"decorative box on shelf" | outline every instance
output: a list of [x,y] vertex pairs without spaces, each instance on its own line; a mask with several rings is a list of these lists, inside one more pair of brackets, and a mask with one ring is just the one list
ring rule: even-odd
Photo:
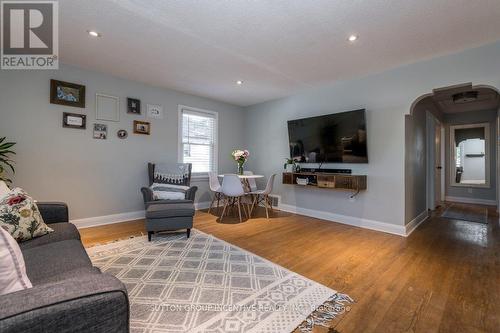
[[367,175],[340,174],[315,172],[294,172],[290,173],[284,172],[282,180],[283,184],[307,186],[312,186],[320,188],[350,190],[355,191],[352,197],[356,196],[361,191],[367,189]]

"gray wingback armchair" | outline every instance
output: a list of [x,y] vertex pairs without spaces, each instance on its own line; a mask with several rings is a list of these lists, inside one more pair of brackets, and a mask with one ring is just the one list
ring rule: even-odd
[[150,186],[154,183],[161,183],[166,184],[188,186],[189,188],[185,193],[185,200],[154,200],[153,193],[150,187],[143,187],[141,189],[145,206],[147,207],[152,204],[169,203],[190,201],[194,202],[196,192],[199,187],[190,185],[191,177],[191,171],[192,167],[191,163],[174,163],[166,165],[162,164],[163,168],[166,166],[177,173],[167,176],[155,172],[156,164],[152,163],[148,163],[148,168],[149,186]]

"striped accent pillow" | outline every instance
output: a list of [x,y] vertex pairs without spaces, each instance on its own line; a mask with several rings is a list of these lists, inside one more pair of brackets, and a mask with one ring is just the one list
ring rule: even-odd
[[12,236],[4,228],[0,227],[0,295],[6,294],[21,290],[27,289],[33,287],[26,273],[26,269],[24,260],[22,253],[18,244]]

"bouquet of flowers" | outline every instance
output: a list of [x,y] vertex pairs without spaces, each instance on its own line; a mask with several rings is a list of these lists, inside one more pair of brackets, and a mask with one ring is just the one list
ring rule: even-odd
[[247,160],[250,154],[248,150],[243,150],[237,149],[232,151],[231,155],[238,165],[238,174],[242,175],[243,173],[243,166],[244,164]]

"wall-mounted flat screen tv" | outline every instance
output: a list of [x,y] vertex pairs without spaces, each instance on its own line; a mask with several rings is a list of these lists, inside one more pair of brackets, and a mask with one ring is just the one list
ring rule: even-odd
[[288,128],[290,151],[290,157],[299,162],[306,163],[368,163],[366,122],[365,109],[332,114],[288,121]]

